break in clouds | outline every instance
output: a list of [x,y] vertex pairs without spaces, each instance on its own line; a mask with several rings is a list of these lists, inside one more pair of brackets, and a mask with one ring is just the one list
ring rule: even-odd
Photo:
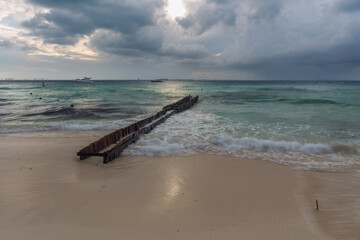
[[[360,2],[356,0],[303,0],[189,0],[177,1],[147,0],[131,1],[109,0],[29,0],[25,3],[33,8],[33,15],[12,24],[21,29],[18,34],[38,39],[44,47],[50,45],[64,48],[74,46],[83,40],[87,40],[86,46],[97,54],[98,61],[107,56],[120,61],[146,61],[153,66],[165,64],[186,69],[186,74],[173,76],[181,78],[187,77],[193,72],[228,72],[230,77],[236,79],[252,78],[256,79],[317,79],[321,78],[334,79],[356,79],[360,71]],[[32,48],[22,41],[21,43],[7,39],[5,34],[0,34],[0,48],[14,48],[18,44],[26,53],[30,54]],[[170,10],[170,4],[177,4],[178,8],[183,7],[185,11]],[[2,20],[8,19],[12,13],[7,14],[1,13]],[[1,25],[10,25],[8,20]]]

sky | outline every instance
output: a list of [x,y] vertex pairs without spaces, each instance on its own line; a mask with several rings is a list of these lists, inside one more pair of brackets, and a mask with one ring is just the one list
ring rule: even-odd
[[136,0],[0,0],[0,79],[10,78],[19,79],[73,79],[88,76],[94,79],[153,79],[158,78],[181,79],[286,80],[360,80],[360,0]]

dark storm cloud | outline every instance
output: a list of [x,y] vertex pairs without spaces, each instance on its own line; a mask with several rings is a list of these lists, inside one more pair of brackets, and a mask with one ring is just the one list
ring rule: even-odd
[[270,78],[270,76],[276,76],[280,78],[285,78],[291,75],[293,79],[306,79],[313,78],[316,76],[329,79],[336,78],[344,74],[344,71],[351,71],[360,65],[360,43],[355,42],[347,44],[339,44],[332,47],[319,50],[298,51],[290,52],[284,54],[272,55],[268,57],[264,57],[248,62],[239,61],[231,63],[230,66],[232,69],[249,70],[266,75]]
[[278,0],[274,0],[262,1],[256,0],[258,1],[251,1],[250,4],[254,12],[249,15],[249,20],[258,21],[256,22],[266,21],[270,21],[279,15],[281,9],[283,5],[283,1]]
[[[217,64],[241,71],[247,71],[268,79],[275,78],[311,79],[326,78],[332,78],[342,76],[349,76],[360,70],[360,42],[360,32],[358,27],[360,23],[360,17],[355,14],[346,12],[337,5],[324,5],[309,1],[296,1],[284,0],[258,1],[254,0],[239,9],[242,17],[238,23],[242,28],[238,28],[239,34],[235,41],[229,47],[225,48]],[[329,11],[331,6],[337,6],[340,11]]]
[[202,27],[202,30],[206,30],[213,26],[214,25],[220,22],[224,23],[225,25],[232,26],[235,24],[236,18],[236,14],[234,10],[230,7],[225,7],[209,8],[203,7],[205,8],[201,8],[197,13],[198,15],[197,17]]
[[116,33],[112,31],[100,31],[96,33],[91,41],[92,46],[101,51],[104,52],[115,55],[129,56],[136,57],[154,55],[170,57],[177,59],[201,59],[210,55],[210,53],[204,46],[197,44],[188,44],[184,45],[178,44],[169,44],[163,45],[163,39],[161,33],[155,29],[151,28],[144,28],[143,30],[133,35],[128,35]]
[[23,26],[31,30],[32,34],[41,37],[46,43],[67,44],[75,44],[81,36],[91,34],[97,29],[106,29],[125,34],[136,34],[141,28],[155,24],[154,19],[154,10],[162,4],[158,1],[149,1],[136,3],[123,1],[97,1],[93,0],[89,1],[58,1],[32,0],[31,2],[51,8],[49,13],[39,13],[30,20],[23,22]]
[[[55,10],[50,14],[39,14],[29,20],[22,23],[22,25],[32,31],[32,35],[39,36],[47,43],[53,43],[63,45],[70,44],[75,44],[78,40],[80,36],[86,34],[90,34],[94,29],[85,22],[89,23],[86,18],[81,16],[72,14],[68,12]],[[66,18],[67,15],[70,18]]]
[[239,16],[238,10],[246,6],[248,7],[247,12],[244,14],[248,20],[258,23],[271,21],[279,15],[284,1],[278,0],[269,0],[265,1],[261,0],[251,0],[253,1],[245,0],[241,1],[227,0],[207,0],[206,3],[194,9],[190,9],[190,13],[184,17],[179,17],[175,20],[185,29],[193,30],[199,35],[210,29],[215,25],[222,24],[225,26],[235,26],[236,20]]
[[185,17],[177,17],[176,20],[180,26],[181,25],[183,28],[187,29],[194,25],[195,21],[195,20],[192,15],[189,15]]
[[208,3],[225,4],[226,4],[230,2],[232,0],[207,0]]
[[99,50],[107,53],[116,55],[133,56],[143,56],[146,54],[154,54],[161,48],[162,44],[162,35],[155,30],[150,28],[145,28],[140,31],[134,34],[123,34],[111,31],[100,30],[100,31],[96,33],[91,41],[91,45]]
[[201,34],[209,29],[214,26],[221,23],[227,26],[231,26],[235,25],[236,19],[236,14],[235,10],[234,5],[231,1],[217,0],[208,0],[208,2],[195,10],[186,16],[182,18],[177,18],[176,20],[183,28],[188,29],[193,29],[197,34]]
[[360,11],[360,1],[358,0],[338,0],[335,5],[337,9],[337,10],[347,12],[355,12]]
[[[154,55],[169,57],[176,59],[182,58],[187,59],[200,59],[209,56],[210,52],[203,46],[199,44],[164,44],[163,31],[160,26],[156,26],[155,11],[157,8],[162,7],[162,1],[142,1],[138,2],[114,1],[55,1],[33,0],[31,2],[50,8],[50,12],[46,13],[39,13],[30,20],[23,22],[23,26],[31,30],[32,34],[41,37],[45,43],[66,44],[72,45],[76,43],[80,37],[87,35],[92,37],[90,44],[94,48],[102,52],[115,55],[138,57]],[[206,8],[199,11],[197,18],[201,23],[204,30],[221,21],[227,24],[234,24],[235,15],[223,10],[226,8],[214,9]],[[211,17],[204,17],[207,15],[211,15]]]
[[201,45],[196,44],[178,45],[173,44],[169,44],[169,45],[163,47],[161,50],[160,54],[162,55],[180,59],[202,59],[211,55],[208,49]]
[[29,2],[39,5],[44,6],[50,8],[66,7],[71,6],[85,4],[91,4],[96,2],[96,0],[29,0]]

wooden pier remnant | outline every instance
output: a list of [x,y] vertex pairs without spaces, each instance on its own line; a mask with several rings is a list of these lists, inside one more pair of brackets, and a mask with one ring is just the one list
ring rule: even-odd
[[106,164],[119,157],[123,150],[128,146],[136,141],[143,134],[147,134],[158,125],[174,114],[181,112],[192,107],[198,100],[198,96],[194,97],[189,95],[174,103],[166,106],[160,111],[154,115],[145,119],[139,121],[128,126],[124,128],[119,129],[106,135],[98,140],[90,144],[77,152],[77,156],[80,156],[80,160],[83,160],[91,156],[96,156],[103,157],[103,163]]

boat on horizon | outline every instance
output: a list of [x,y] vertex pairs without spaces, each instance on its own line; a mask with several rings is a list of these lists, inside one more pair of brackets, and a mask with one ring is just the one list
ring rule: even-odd
[[85,77],[81,79],[78,78],[74,80],[76,83],[93,83],[95,82],[91,81],[91,77]]
[[162,82],[167,80],[169,79],[164,78],[163,79],[159,79],[151,80],[151,82]]

